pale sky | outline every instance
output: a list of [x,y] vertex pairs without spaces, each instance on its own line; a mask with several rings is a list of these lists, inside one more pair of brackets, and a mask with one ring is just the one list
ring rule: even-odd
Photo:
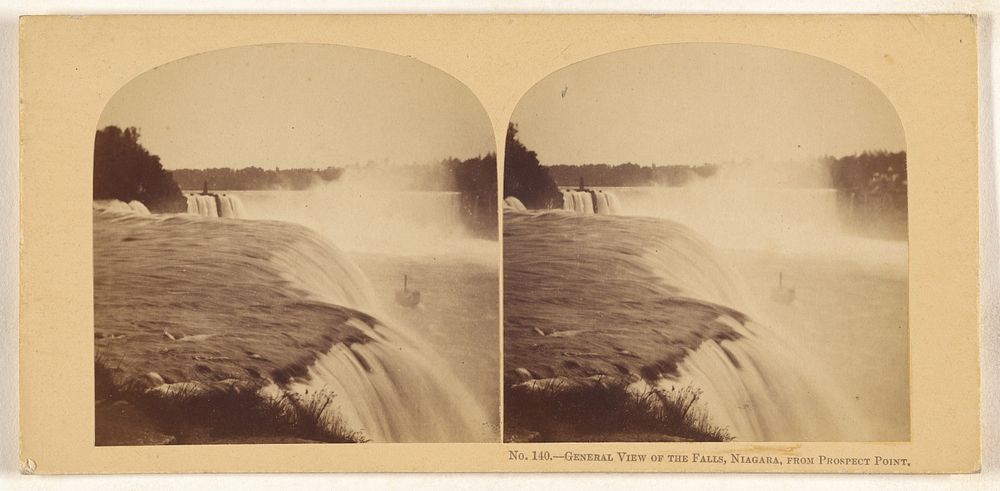
[[814,57],[776,49],[728,44],[673,44],[626,50],[585,60],[551,74],[528,91],[516,108],[511,120],[519,125],[519,139],[536,152],[543,165],[597,163],[620,164],[628,161],[642,165],[721,163],[748,160],[780,161],[810,159],[824,155],[841,156],[867,150],[905,150],[904,132],[893,106],[873,84],[843,67]]
[[166,169],[255,166],[270,168],[343,166],[370,161],[404,164],[431,162],[451,156],[464,159],[495,151],[491,124],[478,99],[462,84],[442,71],[411,58],[358,48],[324,45],[291,44],[241,47],[206,53],[171,62],[136,77],[113,96],[99,119],[99,129],[109,125],[139,127],[142,144],[152,153],[160,156]]

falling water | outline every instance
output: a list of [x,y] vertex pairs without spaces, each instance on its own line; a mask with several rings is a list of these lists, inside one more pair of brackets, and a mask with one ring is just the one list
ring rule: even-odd
[[563,198],[563,210],[584,214],[614,215],[620,213],[620,206],[617,197],[614,192],[606,190],[583,191],[577,190],[565,189],[561,191]]
[[116,199],[109,200],[95,200],[93,207],[96,210],[143,215],[149,215],[151,214],[147,207],[141,202],[137,200],[133,200],[127,203]]
[[239,197],[230,194],[212,195],[190,194],[186,196],[187,202],[187,213],[208,217],[235,218],[244,218],[245,214],[242,203]]
[[[142,315],[160,319],[159,327],[180,311],[189,333],[203,316],[232,309],[252,311],[256,323],[294,328],[307,317],[282,318],[261,307],[273,298],[287,299],[282,305],[285,309],[308,309],[317,304],[361,312],[349,324],[365,335],[361,339],[335,344],[328,352],[317,354],[305,377],[296,378],[285,388],[307,397],[321,390],[333,392],[334,397],[328,413],[375,442],[487,441],[492,434],[487,424],[491,417],[428,343],[416,329],[391,317],[382,308],[365,274],[350,258],[327,239],[305,227],[278,221],[242,220],[206,220],[186,214],[143,217],[118,209],[98,209],[95,204],[95,256],[101,280],[95,283],[96,301],[103,326],[112,323],[103,317],[128,317],[138,311],[130,306],[143,305]],[[240,315],[214,316],[210,325],[201,326],[210,333],[247,331]],[[212,196],[189,196],[196,207]],[[255,333],[254,343],[266,342],[267,333]],[[135,329],[136,322],[125,322],[122,328]],[[302,355],[308,357],[308,347],[301,347]],[[170,264],[165,264],[163,254],[169,254]]]
[[[617,216],[606,217],[549,212],[521,214],[505,213],[505,350],[509,371],[522,365],[547,377],[561,372],[555,361],[531,358],[549,356],[531,346],[539,344],[534,327],[549,333],[574,333],[559,340],[556,353],[587,352],[591,358],[573,360],[604,371],[639,363],[651,366],[664,359],[677,362],[677,371],[664,373],[660,383],[669,386],[694,386],[702,390],[702,400],[714,424],[728,428],[737,439],[746,441],[871,440],[887,434],[897,438],[907,426],[891,418],[882,419],[852,396],[866,390],[851,384],[894,386],[898,382],[887,372],[883,380],[856,381],[841,376],[852,369],[828,363],[828,357],[816,356],[823,349],[815,344],[820,338],[804,325],[786,324],[760,305],[760,295],[745,286],[742,274],[692,229],[661,218]],[[692,304],[689,314],[668,307],[677,298],[692,298],[706,303]],[[718,309],[711,323],[703,320],[714,304]],[[721,326],[735,335],[712,336]],[[905,400],[892,403],[894,413],[905,406]],[[828,312],[815,310],[805,315],[828,317]],[[831,309],[843,310],[845,305],[831,302]],[[895,329],[896,325],[861,327]],[[807,290],[823,294],[822,287]],[[844,327],[852,330],[851,320]]]
[[509,196],[503,200],[503,210],[522,211],[526,211],[526,207],[519,199],[513,196]]

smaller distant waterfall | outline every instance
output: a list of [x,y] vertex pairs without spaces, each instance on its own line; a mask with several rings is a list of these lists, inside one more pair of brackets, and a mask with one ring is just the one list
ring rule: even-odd
[[234,218],[241,218],[245,216],[243,205],[239,198],[235,196],[223,194],[189,194],[187,197],[187,213],[192,214],[209,217]]
[[513,196],[509,196],[503,200],[503,210],[520,211],[525,211],[527,210],[524,204],[517,198]]
[[616,195],[610,191],[598,190],[562,190],[563,198],[563,210],[584,214],[614,215],[620,213],[620,207],[618,199]]

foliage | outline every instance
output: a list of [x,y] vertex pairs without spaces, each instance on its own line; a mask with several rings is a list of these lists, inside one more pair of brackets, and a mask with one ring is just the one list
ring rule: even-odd
[[649,186],[653,185],[662,186],[682,186],[696,179],[714,176],[718,170],[719,166],[714,164],[704,164],[697,166],[678,165],[662,166],[642,166],[632,163],[625,163],[612,166],[607,164],[561,165],[548,166],[549,173],[560,186],[576,186],[582,178],[586,186]]
[[869,152],[837,158],[833,157],[824,157],[822,160],[829,169],[833,187],[843,190],[858,190],[871,186],[873,178],[885,176],[897,190],[905,192],[907,177],[906,152],[897,152],[893,153],[882,151],[876,152]]
[[833,186],[837,189],[841,216],[849,228],[862,235],[900,240],[908,236],[908,188],[906,152],[869,152],[837,158],[827,157],[822,160],[829,170]]
[[[251,440],[256,437],[288,437],[311,441],[334,443],[366,442],[364,436],[347,428],[342,421],[328,410],[334,399],[333,393],[321,391],[307,396],[288,392],[272,395],[265,394],[255,388],[236,383],[218,385],[207,389],[181,384],[179,389],[165,391],[150,389],[147,384],[136,381],[122,382],[115,377],[116,368],[112,367],[104,357],[98,356],[95,360],[95,396],[99,399],[114,399],[129,402],[157,423],[158,430],[176,437],[178,444],[192,439],[196,443],[206,429],[212,438],[223,440],[230,439]],[[115,424],[102,420],[99,424]]]
[[558,188],[556,183],[546,168],[540,165],[536,152],[529,150],[517,138],[518,129],[512,122],[508,127],[505,149],[504,176],[504,183],[503,196],[515,196],[528,208],[562,208],[562,195]]
[[523,431],[538,433],[534,441],[610,441],[621,437],[653,441],[679,438],[701,441],[728,441],[733,438],[726,429],[713,426],[699,402],[701,391],[692,387],[664,389],[660,388],[632,389],[625,379],[606,377],[592,382],[569,383],[559,378],[540,383],[537,387],[510,386],[504,391],[505,426],[508,436]]
[[495,154],[490,153],[483,157],[478,157],[461,161],[457,159],[449,159],[441,163],[445,172],[451,176],[452,190],[462,193],[462,217],[468,227],[477,234],[485,238],[496,239],[497,235],[497,171]]
[[220,168],[198,169],[179,169],[174,172],[174,177],[182,189],[189,190],[202,190],[204,183],[208,184],[209,189],[218,190],[257,190],[280,189],[303,190],[317,183],[333,181],[341,177],[344,169],[331,166],[324,169],[311,169],[305,168],[283,169],[277,168],[270,170],[255,166],[250,166],[243,168],[235,169],[226,167]]
[[95,138],[93,192],[93,199],[116,199],[126,202],[138,200],[153,212],[177,212],[186,210],[186,202],[177,184],[163,167],[158,156],[150,154],[140,143],[140,134],[138,128],[130,127],[124,130],[115,126],[108,126],[102,130],[98,130]]

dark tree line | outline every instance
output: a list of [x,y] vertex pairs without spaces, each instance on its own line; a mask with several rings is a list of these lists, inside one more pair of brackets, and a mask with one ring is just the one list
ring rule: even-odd
[[882,187],[905,193],[907,177],[906,152],[895,152],[877,151],[869,152],[837,158],[828,156],[822,159],[823,163],[828,166],[834,187],[843,190],[862,190],[883,183],[888,183]]
[[471,230],[481,237],[497,239],[497,163],[495,154],[490,153],[485,156],[478,157],[461,161],[457,159],[449,159],[441,163],[443,170],[451,176],[452,190],[462,192],[462,216]]
[[140,143],[140,134],[138,128],[130,127],[123,130],[116,126],[109,126],[96,132],[94,154],[93,199],[116,199],[127,202],[137,200],[145,204],[153,212],[179,212],[186,210],[186,202],[177,184],[161,164],[159,157],[148,152]]
[[856,232],[865,235],[897,239],[905,239],[908,229],[908,186],[906,152],[869,152],[837,158],[828,156],[821,161],[829,168],[833,186],[837,189],[841,215],[847,225]]
[[529,150],[517,138],[518,129],[512,122],[508,127],[505,148],[504,177],[503,195],[517,197],[528,209],[562,208],[562,195],[555,181],[547,168],[540,165],[536,152]]
[[[94,156],[94,199],[140,200],[153,212],[186,212],[186,200],[181,190],[201,190],[206,184],[210,190],[261,190],[280,189],[303,190],[317,183],[334,181],[343,176],[345,169],[331,166],[324,169],[265,169],[254,166],[242,168],[181,169],[169,172],[164,169],[158,156],[153,155],[141,145],[139,130],[133,127],[122,130],[113,125],[96,132]],[[462,214],[465,224],[479,236],[496,239],[497,235],[496,156],[491,154],[464,160],[450,157],[436,164],[382,167],[370,162],[368,166],[391,177],[402,177],[410,190],[461,192]]]
[[568,165],[554,165],[548,167],[549,173],[559,186],[576,186],[582,177],[586,185],[615,187],[620,186],[682,186],[698,178],[707,178],[715,175],[718,170],[719,166],[714,164],[704,164],[696,166],[680,165],[658,166],[642,166],[632,163],[625,163],[616,165],[600,164]]
[[280,189],[303,190],[319,182],[327,182],[336,180],[343,174],[344,169],[336,167],[328,167],[324,169],[295,168],[291,169],[265,169],[254,166],[244,168],[234,169],[230,167],[202,169],[178,169],[173,172],[174,178],[183,190],[200,190],[206,182],[210,189],[223,190],[257,190]]

